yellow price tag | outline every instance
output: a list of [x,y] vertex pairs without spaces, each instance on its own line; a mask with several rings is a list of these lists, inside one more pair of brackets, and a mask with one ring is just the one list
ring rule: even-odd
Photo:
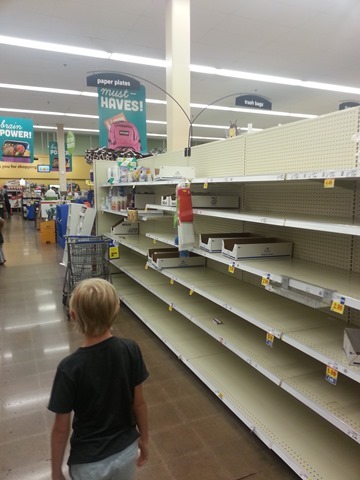
[[145,270],[146,270],[150,267],[149,266],[146,262],[145,266]]
[[204,182],[203,187],[205,189],[209,188],[208,187],[208,183],[206,182],[208,181]]
[[335,184],[335,179],[333,178],[328,178],[324,180],[324,188],[334,188]]
[[334,368],[328,365],[326,368],[326,380],[330,383],[334,385],[336,385],[338,377],[338,371]]
[[270,284],[270,274],[266,274],[268,275],[266,277],[262,277],[261,285],[265,286]]
[[116,259],[120,258],[120,254],[119,247],[117,246],[113,246],[109,247],[109,259]]
[[235,272],[235,268],[234,265],[229,265],[228,270],[229,273],[233,273]]
[[171,311],[173,310],[173,304],[170,304],[168,308],[170,312]]
[[153,239],[153,244],[156,244],[157,242],[157,240],[155,239]]
[[170,284],[173,285],[174,284],[174,280],[172,277],[170,280]]
[[189,291],[189,295],[193,295],[194,292],[191,288]]
[[268,332],[266,336],[266,345],[271,346],[269,347],[273,347],[275,337],[274,336],[272,333]]
[[342,296],[340,300],[341,301],[333,301],[331,305],[331,311],[335,312],[342,315],[344,313],[345,307],[345,300]]
[[223,399],[223,394],[220,392],[218,392],[217,396],[221,399]]

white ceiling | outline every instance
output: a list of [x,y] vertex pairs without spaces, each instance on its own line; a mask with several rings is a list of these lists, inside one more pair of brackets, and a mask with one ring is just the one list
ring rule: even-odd
[[[191,0],[191,63],[195,64],[360,88],[360,51],[359,46],[360,0]],[[165,59],[165,16],[166,0],[99,1],[83,0],[0,0],[0,35],[16,37],[161,59]],[[86,75],[92,71],[116,71],[143,77],[166,90],[165,69],[10,46],[0,45],[0,83],[95,91],[86,86]],[[344,100],[360,101],[360,95],[340,93],[223,77],[191,73],[191,102],[206,104],[224,96],[239,93],[256,93],[271,98],[274,111],[320,115],[337,110],[339,103]],[[32,92],[0,88],[0,114],[33,118],[35,125],[55,126],[58,122],[71,129],[82,128],[98,129],[97,119],[3,112],[3,108],[10,108],[97,115],[97,98]],[[290,117],[206,110],[195,123],[226,126],[236,120],[239,127],[246,127],[249,122],[256,128],[265,128],[296,120]],[[166,106],[147,104],[147,120],[166,120]],[[226,130],[194,127],[194,135],[224,138]],[[142,82],[146,86],[147,98],[166,100],[165,95],[150,84]],[[148,133],[166,133],[166,126],[148,124]],[[235,106],[235,95],[217,103],[223,106]],[[191,112],[193,117],[200,111],[193,108]]]

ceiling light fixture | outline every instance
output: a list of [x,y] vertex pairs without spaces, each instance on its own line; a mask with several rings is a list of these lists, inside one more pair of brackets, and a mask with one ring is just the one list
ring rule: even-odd
[[[313,118],[318,115],[297,113],[281,112],[270,110],[265,110],[246,108],[230,107],[215,105],[210,105],[191,103],[190,106],[192,108],[225,111],[231,111],[235,112],[256,114],[265,115],[269,115],[298,118]],[[6,84],[0,83],[0,88],[16,89],[41,92],[48,92],[64,94],[67,93],[73,95],[82,95],[96,97],[99,95],[94,92],[82,92],[74,90],[68,90],[52,88],[20,85]],[[165,105],[168,103],[164,100],[150,99],[146,99],[146,103]],[[98,118],[98,116],[84,116],[84,118]],[[70,116],[80,116],[80,114],[67,114]],[[28,111],[28,113],[36,113],[36,111]]]
[[106,59],[110,59],[111,53],[99,50],[72,46],[32,40],[5,36],[0,35],[0,43],[2,44],[19,47],[49,51],[60,53],[70,54],[84,56],[88,57]]
[[[168,63],[164,60],[118,53],[113,53],[100,50],[91,49],[60,44],[50,43],[0,35],[0,44],[26,48],[36,49],[61,53],[77,55],[89,57],[107,59],[117,61],[165,68]],[[338,92],[360,95],[360,88],[310,81],[306,81],[298,79],[246,72],[227,69],[220,69],[213,67],[190,64],[190,72],[257,81],[283,85]]]

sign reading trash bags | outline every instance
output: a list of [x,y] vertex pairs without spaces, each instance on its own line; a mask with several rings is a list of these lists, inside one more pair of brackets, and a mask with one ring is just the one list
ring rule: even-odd
[[100,145],[106,147],[116,150],[125,149],[133,150],[139,153],[145,153],[147,149],[146,126],[146,100],[145,87],[140,82],[130,77],[115,73],[94,73],[87,77],[87,85],[97,87],[98,91],[99,137]]

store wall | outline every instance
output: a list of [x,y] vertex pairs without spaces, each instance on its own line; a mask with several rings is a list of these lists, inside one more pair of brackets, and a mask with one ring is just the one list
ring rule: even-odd
[[[49,142],[57,140],[56,132],[35,132],[34,137],[34,155],[35,161],[31,164],[26,164],[6,162],[0,162],[0,187],[8,181],[22,178],[32,184],[44,185],[59,184],[59,172],[43,173],[37,173],[37,165],[42,164],[49,165]],[[66,179],[67,183],[77,183],[81,189],[87,189],[85,181],[90,179],[90,173],[91,165],[87,164],[84,157],[85,151],[92,148],[97,148],[99,145],[98,135],[75,134],[75,147],[72,159],[72,171],[66,173]],[[148,150],[156,149],[162,151],[166,146],[166,140],[158,139],[148,139]]]

